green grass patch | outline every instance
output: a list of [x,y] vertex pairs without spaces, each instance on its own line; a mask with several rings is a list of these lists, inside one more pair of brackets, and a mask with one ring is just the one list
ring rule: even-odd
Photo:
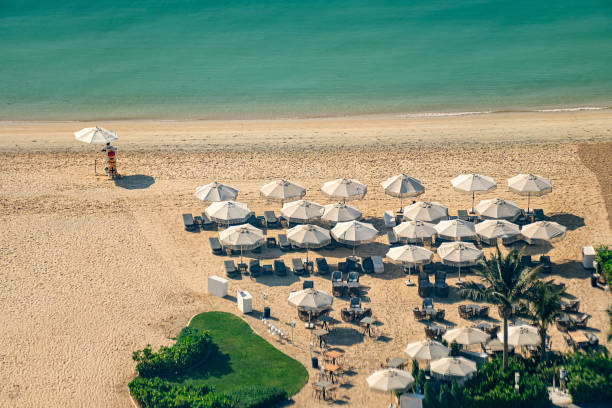
[[289,396],[293,395],[299,391],[308,380],[308,372],[302,364],[278,350],[261,337],[254,333],[246,322],[231,314],[222,312],[207,312],[195,316],[190,323],[190,327],[208,331],[216,347],[203,364],[191,368],[179,375],[164,378],[169,382],[179,385],[205,385],[212,386],[218,393],[229,393],[240,388],[261,386],[272,387],[277,387],[286,391]]

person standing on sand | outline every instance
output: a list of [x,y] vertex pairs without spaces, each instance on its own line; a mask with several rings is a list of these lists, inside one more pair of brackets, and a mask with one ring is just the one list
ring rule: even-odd
[[116,148],[109,143],[111,142],[107,142],[105,147],[101,151],[106,153],[106,164],[105,171],[109,178],[109,179],[113,179],[117,176],[116,163]]

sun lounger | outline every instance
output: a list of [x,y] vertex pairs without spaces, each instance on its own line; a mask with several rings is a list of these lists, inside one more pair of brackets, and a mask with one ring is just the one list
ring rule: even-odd
[[376,274],[380,274],[384,273],[384,265],[383,258],[380,256],[372,256],[372,261],[374,269],[374,273]]
[[551,273],[552,269],[552,266],[551,261],[549,256],[547,256],[541,255],[539,261],[540,261],[540,265],[542,265],[541,270],[543,273]]
[[302,261],[300,258],[293,258],[291,261],[293,273],[297,275],[304,275],[306,274],[306,270]]
[[319,257],[315,259],[317,273],[320,275],[324,274],[328,274],[330,272],[330,268],[325,258]]
[[258,216],[256,217],[257,221],[257,227],[265,227],[265,217],[263,216]]
[[385,227],[390,228],[392,228],[396,226],[396,219],[393,210],[386,210],[383,215],[385,226]]
[[528,267],[532,266],[532,260],[531,256],[527,255],[523,255],[521,258],[521,265],[524,267]]
[[434,308],[434,303],[432,298],[424,298],[422,301],[422,308],[425,309],[430,308]]
[[247,223],[253,226],[258,227],[258,223],[257,216],[252,212],[247,220]]
[[361,309],[361,300],[357,297],[352,297],[350,300],[350,301],[349,309],[353,309],[353,310],[357,309]]
[[274,269],[273,265],[269,264],[266,264],[262,265],[262,271],[261,271],[263,275],[270,275],[274,273]]
[[280,223],[274,212],[275,211],[264,211],[264,215],[263,215],[266,228],[275,228],[279,227]]
[[542,221],[546,219],[546,217],[544,214],[544,213],[543,209],[534,209],[533,212],[533,214],[535,221]]
[[346,260],[348,271],[355,271],[360,272],[361,270],[361,266],[357,258],[355,257],[347,257]]
[[214,237],[210,237],[212,238],[209,238],[209,243],[211,250],[211,252],[215,255],[221,255],[223,254],[223,250],[218,238]]
[[283,260],[281,259],[276,259],[278,260],[274,260],[274,273],[278,276],[286,276],[287,274],[287,268]]
[[374,265],[371,257],[361,257],[361,262],[364,273],[370,273],[368,274],[374,273]]
[[208,216],[205,212],[202,212],[201,217],[201,219],[202,229],[207,230],[211,230],[213,229],[215,224],[214,223]]
[[347,277],[347,283],[352,283],[359,282],[359,273],[355,271],[350,271]]
[[249,272],[252,277],[257,277],[261,275],[261,268],[260,261],[257,259],[251,259],[249,262]]
[[310,280],[304,280],[303,283],[303,289],[314,288],[314,281]]
[[197,224],[194,221],[192,214],[182,214],[182,218],[185,230],[188,231],[192,232],[197,230],[198,228]]
[[286,235],[284,234],[278,234],[277,239],[279,247],[282,251],[286,252],[290,250],[291,249],[291,245]]
[[339,271],[333,271],[332,274],[331,278],[332,282],[332,290],[333,296],[343,296],[344,293],[346,288],[346,282],[343,281],[342,277],[342,273]]
[[224,263],[224,271],[226,276],[231,277],[236,275],[239,274],[238,269],[237,269],[233,260],[225,260]]
[[272,248],[276,247],[276,238],[272,237],[267,237],[266,241],[266,245],[268,248]]
[[458,210],[457,215],[457,217],[459,220],[468,221],[468,211],[466,210],[460,209],[462,210]]
[[394,232],[395,231],[388,231],[387,233],[387,237],[389,245],[393,247],[394,246],[398,246],[400,243],[398,238]]
[[587,327],[587,323],[591,316],[587,314],[583,313],[575,319],[575,327],[580,328],[585,328]]
[[446,282],[446,271],[435,271],[434,291],[436,297],[447,298],[449,295],[449,286]]

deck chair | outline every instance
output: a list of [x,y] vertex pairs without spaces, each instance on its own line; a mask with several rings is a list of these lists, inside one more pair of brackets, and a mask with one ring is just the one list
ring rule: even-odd
[[424,298],[422,301],[422,307],[423,309],[432,308],[433,310],[434,306],[434,303],[432,298]]
[[202,229],[207,230],[212,230],[214,227],[214,223],[210,218],[205,212],[202,212],[201,215],[201,223]]
[[387,237],[389,245],[393,247],[394,246],[396,246],[400,244],[400,242],[394,231],[388,231],[387,233]]
[[330,272],[330,268],[325,258],[319,257],[315,259],[316,268],[318,275],[327,274]]
[[468,212],[469,211],[461,209],[463,210],[458,210],[457,215],[457,217],[459,220],[468,221],[469,217],[468,216]]
[[361,257],[361,262],[364,273],[370,273],[368,274],[374,273],[374,265],[371,257]]
[[542,221],[546,219],[546,217],[544,214],[544,213],[543,209],[534,209],[533,212],[534,217],[535,221]]
[[297,275],[304,275],[306,274],[306,270],[302,261],[300,258],[292,258],[291,262],[292,266],[293,273]]
[[192,232],[195,231],[199,228],[198,227],[193,218],[192,214],[182,214],[182,218],[184,226],[184,230]]
[[251,259],[249,262],[249,272],[252,277],[259,277],[261,274],[261,268],[260,261],[257,259]]
[[442,271],[436,271],[435,274],[434,288],[435,296],[438,297],[445,298],[449,296],[449,286],[446,282],[446,272]]
[[263,214],[265,226],[267,228],[276,228],[280,225],[279,221],[274,212],[275,211],[264,211],[264,216]]
[[272,237],[267,237],[266,240],[266,244],[267,248],[272,248],[276,247],[277,241],[276,243],[276,238]]
[[348,271],[361,271],[361,266],[358,260],[353,258],[354,257],[347,257],[346,260]]
[[333,296],[340,297],[344,295],[346,288],[346,284],[342,279],[342,275],[340,271],[333,271],[332,274],[332,292]]
[[209,243],[211,250],[211,252],[215,255],[221,255],[223,254],[223,250],[218,238],[214,237],[210,237],[212,238],[209,238]]
[[381,256],[373,256],[372,259],[373,266],[374,268],[374,272],[375,274],[379,274],[384,273],[384,264],[383,260]]
[[232,260],[225,260],[224,263],[224,271],[226,276],[231,277],[235,275],[239,274],[239,272],[235,265],[234,261]]
[[274,261],[274,273],[278,276],[286,276],[287,274],[287,268],[283,260],[281,259],[277,259],[275,260]]
[[314,287],[314,281],[310,280],[304,280],[303,283],[303,289],[315,288]]
[[361,309],[361,301],[359,297],[352,297],[350,300],[350,304],[349,309],[353,309],[353,310],[357,309]]
[[278,234],[277,239],[279,247],[282,251],[286,252],[291,250],[291,245],[286,235],[284,234]]

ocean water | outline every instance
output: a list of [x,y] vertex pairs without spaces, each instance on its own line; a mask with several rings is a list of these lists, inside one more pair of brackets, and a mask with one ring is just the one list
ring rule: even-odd
[[350,114],[401,113],[409,114],[612,106],[612,0],[403,0],[261,0],[257,1],[119,0],[1,0],[0,5],[0,120],[25,119],[196,118],[204,119],[332,116]]

